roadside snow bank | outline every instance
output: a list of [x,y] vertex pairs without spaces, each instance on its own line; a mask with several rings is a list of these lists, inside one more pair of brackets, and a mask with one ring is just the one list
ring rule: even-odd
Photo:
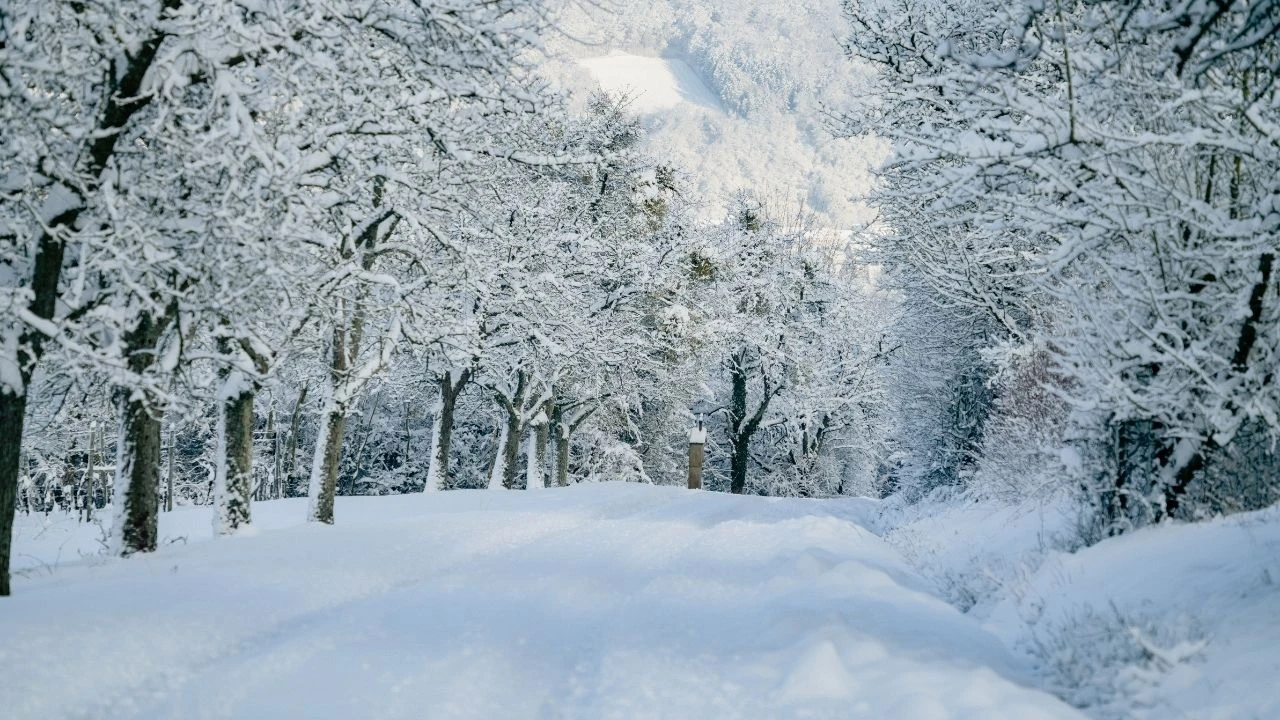
[[1248,720],[1280,716],[1280,568],[1280,507],[1201,523],[1152,527],[1080,550],[1074,512],[1069,501],[1016,505],[939,493],[912,507],[888,500],[879,520],[887,540],[938,586],[938,592],[983,622],[984,627],[1038,666],[1045,686],[1097,718]]
[[[253,536],[198,543],[210,527],[207,509],[170,513],[164,534],[188,522],[192,539],[126,561],[93,556],[56,566],[46,558],[15,582],[14,596],[0,603],[0,702],[6,720],[72,718],[850,718],[1030,720],[1080,717],[1059,700],[1021,685],[1018,663],[995,637],[933,595],[893,549],[865,527],[879,506],[871,500],[776,500],[639,485],[603,484],[538,492],[453,491],[405,497],[339,498],[337,527],[302,525],[274,530],[264,528],[288,515],[301,524],[305,504],[294,500],[254,506],[262,530]],[[22,534],[18,554],[35,557],[38,545]]]

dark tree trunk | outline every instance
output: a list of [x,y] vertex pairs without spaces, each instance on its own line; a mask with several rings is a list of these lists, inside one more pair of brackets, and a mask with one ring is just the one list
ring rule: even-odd
[[224,441],[225,484],[221,489],[224,494],[219,500],[217,511],[219,515],[218,532],[225,534],[230,534],[251,523],[251,499],[253,488],[253,408],[255,394],[251,388],[246,388],[241,392],[227,399],[222,404]]
[[440,411],[436,421],[437,425],[434,454],[429,460],[431,464],[428,473],[427,484],[434,483],[437,487],[448,484],[450,464],[452,433],[454,425],[457,400],[471,378],[471,369],[465,369],[459,373],[455,384],[452,371],[447,371],[439,375],[438,382],[441,394]]
[[555,481],[557,485],[563,487],[568,485],[568,468],[570,449],[570,431],[568,425],[561,420],[555,423],[555,442],[556,450],[555,473]]
[[118,521],[122,524],[117,536],[121,539],[120,552],[124,557],[137,552],[152,552],[157,547],[158,498],[161,439],[161,421],[144,400],[131,396],[127,390],[121,390],[122,443],[117,479],[117,499],[124,504],[117,512]]
[[440,412],[437,422],[439,426],[439,432],[437,444],[435,451],[436,455],[430,460],[436,464],[437,471],[428,474],[431,480],[437,484],[447,484],[449,476],[452,434],[456,404],[456,396],[453,391],[450,375],[446,373],[441,378],[440,385],[442,394]]
[[12,528],[18,485],[20,442],[22,435],[26,404],[26,394],[16,395],[7,390],[0,390],[0,597],[7,596],[11,593],[9,570],[12,536]]
[[288,467],[289,486],[286,490],[286,494],[293,496],[299,495],[300,476],[298,472],[297,456],[298,442],[298,434],[302,409],[308,392],[308,386],[304,385],[301,390],[296,402],[290,421],[289,437],[286,452],[286,456]]
[[[118,461],[116,498],[122,505],[116,510],[121,527],[114,532],[120,541],[119,550],[124,557],[137,552],[150,552],[156,549],[161,455],[161,415],[156,403],[145,392],[122,386],[116,390],[121,414],[121,452]],[[158,342],[172,315],[157,318],[149,313],[143,313],[134,328],[123,337],[128,354],[128,367],[135,376],[144,376],[159,355]]]
[[730,413],[729,417],[731,453],[731,492],[735,494],[744,493],[749,458],[750,436],[747,427],[746,413],[748,376],[739,355],[731,370],[731,380],[732,384]]
[[[538,472],[542,476],[539,480],[545,488],[548,470],[547,463],[548,451],[552,426],[550,419],[554,411],[554,399],[547,399],[540,410],[543,416],[542,422],[537,424],[531,431],[536,434],[534,438],[535,446],[535,454],[538,460]],[[558,472],[551,468],[552,472]]]
[[750,459],[750,444],[774,396],[783,389],[783,384],[773,385],[765,374],[762,378],[762,392],[758,405],[748,417],[748,385],[751,369],[748,365],[747,351],[743,350],[734,355],[730,369],[732,385],[728,435],[731,447],[731,493],[742,494],[745,490],[745,482]]
[[518,471],[519,449],[523,426],[519,410],[513,413],[509,412],[507,416],[507,430],[504,445],[499,450],[503,455],[503,486],[508,489],[514,489],[518,482]]
[[337,479],[340,467],[340,459],[347,418],[347,413],[341,409],[329,411],[323,421],[325,423],[320,440],[324,444],[316,449],[324,454],[320,459],[320,485],[316,490],[311,520],[329,524],[334,524],[334,499]]
[[494,487],[495,476],[500,462],[502,466],[501,480],[502,486],[507,489],[514,489],[518,481],[518,469],[519,447],[524,425],[525,400],[528,392],[529,376],[524,370],[517,371],[517,382],[515,391],[511,397],[507,397],[504,393],[494,390],[495,397],[505,414],[505,424],[503,433],[500,437],[500,446],[496,449],[494,462],[490,474],[490,487]]

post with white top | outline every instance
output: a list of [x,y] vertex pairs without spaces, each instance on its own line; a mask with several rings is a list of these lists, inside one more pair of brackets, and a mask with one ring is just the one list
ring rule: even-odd
[[689,429],[689,456],[688,489],[701,489],[702,485],[701,475],[704,456],[704,447],[707,433],[703,427],[703,423],[699,419],[697,427]]

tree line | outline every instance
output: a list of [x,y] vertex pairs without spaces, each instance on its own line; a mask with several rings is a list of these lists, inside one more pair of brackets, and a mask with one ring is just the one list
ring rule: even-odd
[[619,97],[600,95],[576,110],[538,74],[539,37],[549,25],[545,7],[517,0],[226,3],[203,0],[0,2],[0,569],[0,596],[10,592],[8,566],[14,513],[70,504],[112,512],[112,552],[127,555],[156,549],[160,508],[210,502],[217,534],[233,533],[251,521],[254,499],[306,495],[309,520],[333,524],[335,495],[477,487],[534,489],[592,479],[681,482],[685,430],[701,415],[716,429],[708,484],[737,492],[809,495],[864,491],[874,479],[881,438],[878,326],[885,304],[834,233],[758,194],[733,197],[723,218],[712,222],[681,171],[641,148],[642,128]]
[[891,334],[902,347],[886,380],[895,408],[897,449],[889,479],[915,497],[942,487],[976,488],[1023,498],[1062,491],[1078,494],[1092,509],[1092,539],[1171,518],[1189,519],[1268,506],[1280,498],[1280,299],[1280,204],[1280,2],[1153,0],[940,3],[929,0],[847,0],[849,53],[874,69],[874,101],[856,109],[846,118],[846,132],[879,134],[895,144],[876,197],[884,222],[875,253],[903,304]]

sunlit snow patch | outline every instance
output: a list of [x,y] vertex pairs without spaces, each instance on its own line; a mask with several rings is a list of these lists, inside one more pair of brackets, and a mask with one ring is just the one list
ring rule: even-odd
[[632,110],[639,113],[651,113],[687,104],[700,106],[719,112],[724,112],[718,98],[686,62],[677,59],[641,56],[622,53],[614,53],[607,56],[588,58],[579,61],[591,74],[604,90],[613,93],[625,93],[633,98]]

